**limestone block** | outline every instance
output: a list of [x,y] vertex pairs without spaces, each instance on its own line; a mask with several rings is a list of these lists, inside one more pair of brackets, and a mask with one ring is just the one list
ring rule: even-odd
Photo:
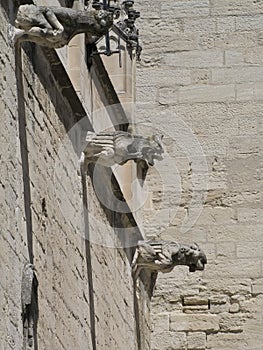
[[187,336],[187,347],[189,350],[193,349],[205,349],[206,347],[206,333],[204,332],[189,332]]
[[[230,83],[228,84],[237,83],[261,81],[262,81],[263,71],[263,67],[233,67],[229,68],[213,68],[211,72],[212,72],[212,77],[211,77],[213,85],[214,84],[223,84]],[[231,59],[230,58],[229,56],[231,52],[227,51],[226,54],[227,59]],[[231,65],[234,63],[232,62],[229,64]]]
[[151,341],[151,349],[154,350],[167,350],[171,349],[176,350],[186,350],[187,348],[187,344],[186,335],[185,333],[177,332],[163,332],[161,333],[157,333],[152,336]]
[[142,103],[153,104],[156,102],[157,98],[157,88],[154,86],[148,86],[143,88],[139,90],[138,89],[137,98],[138,103]]
[[253,32],[241,32],[243,33],[235,32],[231,32],[229,33],[219,34],[219,35],[215,37],[215,47],[218,48],[222,49],[239,48],[249,48],[255,46],[256,46],[258,38],[257,33]]
[[[219,85],[215,86],[211,85],[201,86],[182,87],[178,90],[179,96],[179,103],[193,103],[202,102],[200,103],[209,102],[217,102],[234,101],[235,97],[235,87],[232,83],[228,85]],[[176,92],[175,95],[176,97]]]
[[193,331],[191,332],[198,331],[215,331],[219,330],[219,319],[217,315],[203,314],[204,315],[199,314],[194,317],[190,315],[182,314],[174,314],[172,313],[170,317],[170,330],[175,331]]
[[175,51],[175,52],[182,51],[188,51],[197,50],[199,47],[199,38],[195,31],[192,31],[190,35],[190,33],[182,34],[183,33],[175,34],[173,32],[173,36],[168,40],[163,43],[164,47],[168,47],[167,48],[170,52]]
[[259,278],[261,279],[258,279],[252,282],[252,294],[256,295],[259,294],[263,294],[263,278]]
[[223,51],[217,50],[206,50],[202,51],[179,52],[169,53],[164,55],[163,63],[170,67],[191,67],[198,68],[219,67],[223,67]]
[[258,258],[262,257],[263,246],[263,242],[249,242],[251,243],[246,242],[242,242],[238,244],[237,245],[237,257],[240,258],[250,258],[250,257],[254,258]]
[[216,19],[217,27],[217,33],[220,33],[231,32],[235,31],[236,17],[233,17],[230,16],[226,17],[219,17]]
[[[172,11],[173,9],[172,14],[174,18],[174,14],[177,18],[185,17],[189,17],[208,16],[209,14],[209,0],[190,0],[186,2],[182,0],[177,0],[173,2]],[[167,12],[171,12],[171,7],[170,3],[163,2],[161,7],[163,17]]]
[[207,18],[203,18],[201,21],[198,17],[197,19],[193,18],[189,19],[190,18],[185,18],[184,21],[184,32],[187,33],[191,33],[195,32],[202,33],[209,33],[213,32],[213,34],[216,30],[216,21],[214,18],[208,17]]
[[208,349],[219,350],[235,350],[240,349],[244,350],[247,349],[247,344],[246,337],[248,337],[244,334],[238,333],[239,334],[231,333],[222,333],[220,332],[216,334],[208,334],[207,339],[207,345]]
[[225,312],[229,312],[229,304],[227,303],[225,304],[210,304],[210,312],[214,314],[221,314]]
[[262,223],[262,221],[263,209],[259,208],[258,209],[246,208],[239,208],[241,209],[237,209],[237,213],[238,221],[240,222],[247,223],[245,222],[258,223]]
[[[262,53],[263,55],[263,50],[262,46],[256,46],[258,47],[251,48],[251,49],[246,51],[244,56],[245,58],[245,62],[248,64],[254,64],[259,66],[257,67],[260,71],[261,67],[260,67],[263,63],[263,58]],[[261,25],[262,24],[262,20],[260,20]]]
[[160,314],[153,314],[151,318],[152,322],[152,326],[154,330],[154,332],[159,333],[166,332],[164,331],[169,331],[169,313],[164,313]]
[[226,314],[222,314],[222,316],[220,316],[220,321],[219,323],[220,327],[220,331],[233,332],[242,332],[244,323],[246,322],[246,315],[244,314],[238,315]]
[[187,305],[189,306],[184,306],[183,309],[184,314],[200,314],[207,313],[208,309],[208,306],[206,305]]
[[154,68],[148,68],[147,70],[137,69],[137,75],[136,79],[138,88],[150,85],[160,87],[165,87],[163,86],[170,87],[168,86],[174,87],[174,84],[179,85],[187,85],[191,84],[191,79],[190,70],[186,69],[174,69],[171,75],[171,70],[160,68],[157,70]]
[[241,31],[254,31],[263,30],[262,16],[243,16],[241,17],[236,17],[236,30]]
[[249,101],[254,99],[254,88],[255,84],[253,83],[245,83],[241,84],[237,84],[236,87],[236,100],[239,101]]
[[202,50],[206,50],[208,49],[210,50],[215,48],[215,39],[213,34],[212,34],[204,33],[206,34],[201,34],[200,37],[199,45]]
[[230,141],[229,151],[230,155],[244,155],[246,156],[256,154],[262,151],[263,147],[262,142],[260,137],[256,137],[250,138],[252,137],[239,136],[235,136],[237,137],[233,137]]
[[[240,66],[245,64],[245,53],[241,50],[238,47],[237,49],[227,50],[225,52],[225,65],[231,67],[236,65]],[[243,67],[239,67],[242,72]]]
[[173,105],[178,103],[179,101],[179,88],[167,87],[161,87],[160,89],[159,87],[157,101],[162,105]]
[[208,207],[203,207],[203,209],[197,223],[200,225],[215,225],[230,224],[230,222],[235,223],[236,221],[236,212],[235,210],[231,208],[215,207],[214,208]]
[[263,6],[262,2],[256,2],[252,0],[246,0],[245,2],[242,0],[233,0],[231,1],[227,0],[212,0],[211,3],[211,15],[214,16],[228,16],[243,15],[247,16],[249,13],[249,15],[253,15],[262,13]]
[[184,297],[183,302],[184,305],[208,305],[208,299],[206,297],[196,296],[189,297],[191,296],[187,297]]
[[229,243],[218,243],[216,246],[216,254],[217,258],[223,258],[221,259],[230,258],[235,258],[236,256],[236,245],[237,244],[228,242]]
[[219,262],[219,261],[214,264],[212,263],[208,264],[205,273],[205,278],[209,279],[228,278],[255,278],[261,276],[261,261],[257,259],[249,260],[249,261],[242,259],[238,259],[234,260],[231,260]]
[[251,279],[246,277],[244,278],[231,278],[222,276],[219,280],[213,279],[210,281],[208,283],[210,289],[213,293],[212,294],[209,298],[211,304],[225,304],[229,302],[229,294],[232,295],[240,293],[244,294],[242,295],[250,294],[251,290]]
[[187,232],[187,235],[179,230],[177,229],[181,227],[181,225],[186,213],[182,216],[179,214],[175,216],[171,222],[171,226],[161,234],[162,239],[173,240],[175,239],[185,241],[187,237],[187,241],[191,241],[195,240],[201,243],[205,243],[206,241],[207,232],[205,228],[196,226],[191,229]]
[[193,84],[209,84],[211,77],[211,75],[210,70],[204,69],[196,69],[198,70],[193,70],[191,73],[191,77]]
[[[256,154],[258,145],[256,140],[250,142],[252,145],[243,145],[248,151],[240,152],[237,148],[242,146],[237,145],[233,145],[234,150],[231,150],[234,154],[230,157],[236,157],[235,153],[238,153],[238,156],[244,158],[238,158],[227,161],[228,170],[227,177],[228,185],[229,189],[241,192],[247,192],[252,186],[254,191],[260,191],[262,187],[261,181],[262,173],[259,168],[258,164],[260,164],[260,157]],[[252,152],[250,156],[249,152],[249,147]],[[256,150],[255,155],[253,155],[253,150]],[[239,170],[242,169],[242,172]]]
[[260,100],[262,100],[263,98],[263,91],[262,93],[263,83],[261,82],[256,82],[254,85],[254,91],[255,99]]

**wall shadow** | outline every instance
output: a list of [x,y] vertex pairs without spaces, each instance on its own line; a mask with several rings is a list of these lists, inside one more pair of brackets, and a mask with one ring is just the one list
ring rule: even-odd
[[[18,126],[20,145],[20,149],[22,168],[23,189],[24,201],[24,208],[26,223],[27,244],[28,252],[28,257],[29,261],[32,265],[34,264],[33,243],[33,230],[32,223],[31,200],[30,174],[29,169],[28,144],[27,140],[26,123],[26,115],[24,91],[22,65],[21,47],[18,43],[15,47],[15,70],[17,89],[17,97],[18,119]],[[33,319],[33,328],[34,350],[38,349],[37,329],[38,315],[38,303],[37,288],[38,284],[36,279],[34,276],[34,284],[32,294],[32,303],[29,312]]]
[[143,350],[142,347],[141,331],[142,332],[141,326],[140,313],[140,309],[139,302],[137,294],[138,293],[137,286],[137,281],[135,280],[133,280],[133,294],[134,308],[135,326],[136,331],[137,349],[139,350]]
[[95,306],[94,298],[93,277],[92,267],[91,250],[90,236],[89,225],[88,201],[87,190],[86,175],[82,175],[81,178],[82,185],[83,203],[84,228],[85,236],[85,247],[86,261],[88,280],[89,305],[90,311],[90,323],[91,331],[92,349],[95,350],[97,349],[96,344],[96,329]]

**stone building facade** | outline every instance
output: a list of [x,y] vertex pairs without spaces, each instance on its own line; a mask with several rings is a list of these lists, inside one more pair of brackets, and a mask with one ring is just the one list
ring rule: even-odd
[[[133,59],[124,49],[122,53],[123,68],[118,70],[118,55],[111,65],[123,80],[127,88],[119,93],[109,78],[110,68],[106,69],[100,56],[94,54],[92,60],[85,43],[84,33],[76,36],[68,46],[55,50],[29,42],[13,44],[7,34],[10,22],[14,26],[18,4],[33,3],[29,1],[20,2],[7,0],[0,3],[0,45],[1,77],[0,81],[1,141],[1,230],[0,241],[1,271],[0,294],[0,350],[19,349],[149,349],[149,290],[148,279],[143,277],[134,285],[130,266],[137,241],[143,238],[133,214],[128,209],[125,198],[125,181],[135,169],[131,161],[122,171],[94,167],[89,169],[89,175],[81,175],[79,163],[81,137],[89,130],[99,131],[121,125],[127,128],[127,114],[121,106],[120,100],[130,101],[132,97],[132,76],[128,71],[134,67]],[[84,1],[69,2],[53,1],[36,1],[35,5],[72,6],[77,10],[84,10]],[[114,202],[108,203],[97,197],[99,191],[106,195],[111,202],[113,193],[125,210],[117,212]],[[92,176],[94,170],[96,179]]]
[[[145,126],[162,130],[167,151],[175,166],[157,173],[153,168],[148,176],[150,197],[145,217],[149,235],[180,241],[198,241],[208,255],[208,264],[204,272],[189,274],[185,268],[177,268],[169,275],[159,275],[152,303],[152,350],[187,349],[239,350],[243,349],[258,350],[263,347],[262,323],[263,319],[263,273],[262,269],[263,247],[262,155],[263,87],[262,33],[263,27],[263,5],[262,1],[238,0],[197,0],[149,1],[136,1],[141,14],[139,26],[143,49],[142,59],[137,70],[137,93],[138,111],[136,115]],[[154,221],[154,217],[162,218],[162,223]],[[159,185],[166,182],[161,194]],[[198,151],[198,142],[202,149]],[[181,197],[177,194],[181,188]]]
[[[0,349],[50,349],[209,350],[261,350],[263,346],[262,324],[263,288],[262,248],[263,244],[262,195],[262,111],[263,63],[262,59],[263,5],[261,1],[243,0],[174,0],[162,1],[136,0],[136,9],[142,13],[138,24],[143,52],[138,64],[135,90],[135,57],[127,54],[125,42],[121,42],[123,56],[113,55],[109,57],[94,55],[91,61],[83,34],[76,36],[66,47],[56,50],[29,43],[12,47],[7,35],[8,22],[13,24],[18,6],[33,1],[2,0],[0,7],[0,107],[2,128],[0,134],[1,165],[0,240],[1,279],[0,284]],[[87,130],[99,131],[117,128],[127,129],[128,123],[130,129],[144,135],[164,134],[165,156],[162,162],[144,172],[131,162],[115,169],[89,168],[89,176],[83,177],[79,171],[79,136]],[[189,273],[185,266],[175,268],[170,274],[159,274],[152,297],[153,282],[144,271],[135,284],[132,277],[131,265],[136,243],[143,238],[172,240],[185,243],[198,242],[207,254],[208,263],[204,272]],[[30,263],[34,265],[33,286],[30,305],[23,309],[25,266],[32,272]],[[35,0],[36,5],[68,6],[83,10],[85,1]],[[103,39],[97,44],[98,50],[105,50]],[[118,200],[112,205],[112,191]]]

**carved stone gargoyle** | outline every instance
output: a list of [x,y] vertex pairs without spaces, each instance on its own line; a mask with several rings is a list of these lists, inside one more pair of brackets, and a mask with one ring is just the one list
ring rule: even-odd
[[193,272],[197,270],[204,270],[205,264],[208,262],[205,254],[196,243],[190,245],[186,245],[171,241],[139,241],[132,263],[133,274],[136,279],[139,275],[142,268],[154,272],[161,272],[166,273],[172,271],[175,266],[180,265],[184,265],[189,266],[189,271]]
[[92,43],[99,39],[113,24],[114,11],[107,11],[101,9],[97,10],[93,8],[81,11],[63,7],[54,7],[38,6],[31,4],[19,6],[15,22],[15,27],[9,26],[8,34],[10,41],[14,42],[18,40],[23,41],[29,41],[34,42],[40,45],[55,48],[59,48],[65,45],[76,35],[80,33],[85,33],[87,42]]
[[139,160],[144,160],[149,165],[154,165],[155,159],[159,160],[163,159],[162,153],[164,152],[162,141],[162,137],[155,135],[150,138],[146,138],[142,136],[130,134],[129,132],[117,131],[116,132],[98,133],[88,132],[85,141],[85,147],[81,156],[80,162],[82,173],[86,172],[88,162],[97,162],[102,165],[109,167],[115,164],[123,165],[130,160],[138,161]]

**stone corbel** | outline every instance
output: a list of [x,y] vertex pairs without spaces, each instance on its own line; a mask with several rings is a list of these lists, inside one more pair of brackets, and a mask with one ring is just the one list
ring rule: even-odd
[[100,164],[109,167],[115,164],[123,165],[130,160],[138,161],[141,160],[145,161],[149,165],[154,165],[154,161],[163,159],[162,155],[164,151],[162,143],[162,137],[155,135],[149,138],[138,135],[134,135],[128,132],[116,131],[117,132],[99,133],[88,132],[85,141],[85,146],[80,159],[81,173],[85,174],[87,169],[87,165],[91,162]]
[[59,48],[65,46],[76,35],[82,33],[86,34],[87,43],[93,43],[106,33],[108,29],[112,26],[114,17],[114,10],[108,10],[89,8],[86,10],[81,11],[63,7],[56,7],[38,6],[31,4],[19,6],[15,22],[15,27],[10,25],[8,31],[8,35],[11,42],[22,41],[30,41],[40,45],[55,48]]
[[139,241],[134,256],[132,263],[132,269],[134,278],[137,279],[142,269],[145,269],[151,272],[161,272],[166,273],[172,271],[175,266],[180,265],[185,265],[189,267],[189,271],[193,272],[197,270],[204,270],[207,259],[205,254],[196,243],[190,245],[186,245],[171,241]]

